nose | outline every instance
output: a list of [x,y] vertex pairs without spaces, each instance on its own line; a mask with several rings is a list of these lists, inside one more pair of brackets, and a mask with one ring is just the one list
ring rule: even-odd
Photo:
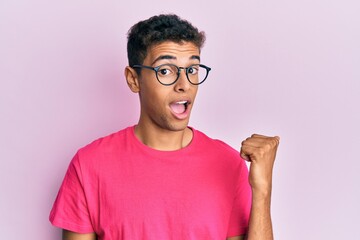
[[179,73],[179,77],[175,84],[175,91],[180,92],[185,92],[189,90],[191,84],[188,80],[186,74],[186,70],[182,68],[181,68]]

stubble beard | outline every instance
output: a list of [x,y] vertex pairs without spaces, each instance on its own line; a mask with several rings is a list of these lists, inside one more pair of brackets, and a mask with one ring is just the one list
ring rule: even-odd
[[155,122],[156,125],[161,128],[165,130],[172,131],[182,131],[186,129],[188,125],[189,121],[189,119],[183,120],[182,121],[178,120],[180,122],[176,123],[171,123],[175,120],[168,119],[170,118],[164,115],[161,115],[160,118],[160,122]]

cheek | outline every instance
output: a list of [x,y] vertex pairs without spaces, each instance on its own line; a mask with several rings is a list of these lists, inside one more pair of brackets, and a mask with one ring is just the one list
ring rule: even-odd
[[197,95],[198,87],[198,86],[195,86],[194,91],[194,95],[193,93],[194,97]]
[[146,86],[144,85],[140,92],[140,97],[142,106],[147,106],[147,108],[158,109],[162,109],[160,108],[166,107],[168,100],[168,95],[169,95],[168,91],[165,90],[167,89],[163,89],[162,86],[158,87],[159,86]]

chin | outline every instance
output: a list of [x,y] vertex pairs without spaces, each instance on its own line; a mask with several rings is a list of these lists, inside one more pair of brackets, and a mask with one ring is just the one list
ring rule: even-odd
[[165,124],[162,124],[162,128],[165,129],[172,131],[184,131],[188,126],[189,121],[187,118],[186,120],[178,121],[176,122],[172,121],[168,121],[162,122]]
[[188,126],[188,121],[187,123],[181,124],[173,124],[169,126],[168,126],[169,128],[168,129],[172,131],[184,131]]

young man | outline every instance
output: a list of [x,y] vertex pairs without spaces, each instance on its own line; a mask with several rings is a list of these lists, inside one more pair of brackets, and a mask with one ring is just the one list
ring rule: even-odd
[[[125,70],[125,76],[130,90],[139,95],[141,110],[138,124],[97,140],[78,151],[70,165],[50,215],[50,222],[63,229],[63,239],[73,240],[108,239],[198,239],[273,239],[270,211],[272,172],[279,138],[254,135],[242,142],[240,153],[219,140],[215,140],[188,126],[189,119],[199,85],[205,81],[211,69],[200,63],[200,50],[205,40],[204,33],[200,32],[188,22],[174,15],[159,15],[138,23],[130,29],[128,37],[128,51],[129,65]],[[251,162],[250,173],[241,157]]]

